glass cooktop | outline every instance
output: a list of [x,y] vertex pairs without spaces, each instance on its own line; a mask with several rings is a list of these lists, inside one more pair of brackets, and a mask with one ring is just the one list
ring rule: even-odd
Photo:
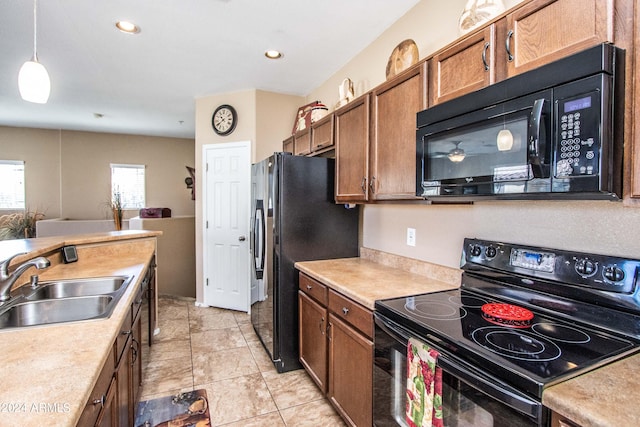
[[509,303],[504,314],[506,302],[463,288],[455,290],[386,300],[376,302],[376,311],[406,329],[413,335],[439,350],[495,375],[507,382],[523,388],[533,395],[541,397],[543,388],[556,382],[608,362],[637,348],[637,344],[614,335],[540,313],[533,306],[522,307]]

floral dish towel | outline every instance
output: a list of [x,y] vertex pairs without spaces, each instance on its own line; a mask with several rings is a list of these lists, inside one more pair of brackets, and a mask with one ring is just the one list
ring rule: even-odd
[[407,385],[406,389],[407,395],[406,418],[409,427],[443,427],[442,410],[442,369],[436,366],[438,352],[427,345],[416,339],[410,337],[407,348]]

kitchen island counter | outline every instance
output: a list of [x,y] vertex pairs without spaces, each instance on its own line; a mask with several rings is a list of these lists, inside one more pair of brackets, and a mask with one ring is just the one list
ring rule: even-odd
[[[0,254],[5,258],[10,254],[30,252],[15,259],[17,263],[38,256],[46,256],[51,262],[51,266],[45,270],[30,269],[21,276],[18,283],[28,282],[31,272],[39,275],[40,280],[91,277],[115,275],[130,275],[134,277],[109,318],[68,323],[0,330],[0,352],[2,359],[0,370],[2,385],[0,392],[0,426],[75,426],[78,421],[107,357],[112,350],[114,341],[135,297],[135,289],[139,286],[156,250],[156,237],[160,232],[131,231],[102,233],[0,242]],[[70,244],[78,245],[78,263],[62,264],[59,248]]]
[[361,248],[361,256],[357,258],[349,258],[298,262],[294,264],[297,269],[369,309],[374,310],[376,300],[454,289],[460,286],[460,270],[410,259],[365,248]]

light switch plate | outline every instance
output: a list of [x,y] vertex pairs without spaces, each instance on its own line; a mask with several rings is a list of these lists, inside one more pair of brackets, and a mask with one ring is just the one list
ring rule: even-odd
[[413,228],[407,228],[407,245],[410,246],[416,246],[416,230]]

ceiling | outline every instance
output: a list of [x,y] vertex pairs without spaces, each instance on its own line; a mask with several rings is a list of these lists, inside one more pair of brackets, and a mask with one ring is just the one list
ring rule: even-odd
[[[249,89],[255,89],[306,96],[337,71],[420,0],[118,0],[98,1],[76,0],[42,0],[38,1],[37,38],[37,58],[49,71],[52,88],[48,104],[34,104],[21,100],[17,84],[19,68],[33,56],[33,0],[0,0],[0,125],[193,138],[195,134],[195,98]],[[131,20],[142,28],[136,36],[122,33],[114,27],[117,20]],[[285,56],[277,61],[265,59],[264,53],[268,48],[281,50]]]

